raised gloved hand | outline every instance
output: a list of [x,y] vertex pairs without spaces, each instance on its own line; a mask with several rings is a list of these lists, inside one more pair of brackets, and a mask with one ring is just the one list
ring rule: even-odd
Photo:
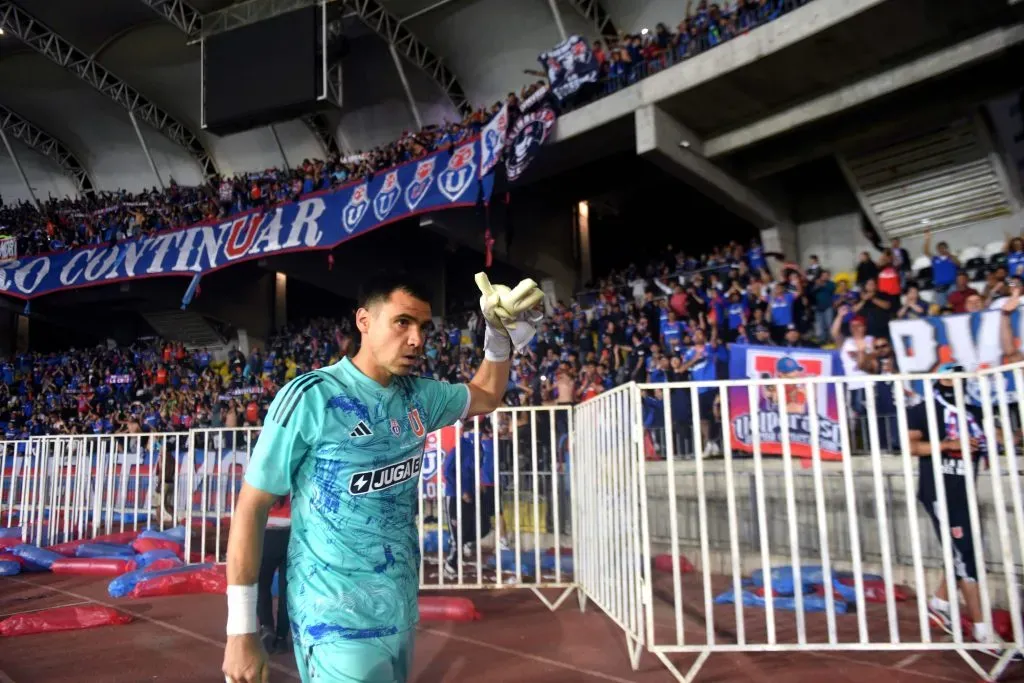
[[499,362],[508,360],[513,346],[519,351],[526,346],[536,333],[535,325],[543,315],[531,315],[531,310],[543,300],[543,293],[532,279],[524,279],[513,290],[504,285],[492,285],[484,272],[476,274],[476,282],[481,292],[480,304],[481,310],[487,324],[484,344],[485,356],[487,360]]

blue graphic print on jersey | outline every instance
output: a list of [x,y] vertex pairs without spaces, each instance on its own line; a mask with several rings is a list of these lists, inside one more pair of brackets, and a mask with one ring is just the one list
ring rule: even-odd
[[375,638],[413,629],[418,620],[417,604],[419,557],[415,520],[418,513],[417,489],[425,435],[464,416],[469,404],[469,388],[417,378],[396,378],[385,388],[365,376],[346,359],[337,364],[297,378],[277,393],[246,473],[246,481],[253,487],[279,495],[292,493],[292,532],[289,550],[289,608],[295,640],[304,645],[348,639]]
[[365,420],[370,420],[369,412],[365,405],[357,399],[348,396],[344,394],[337,394],[328,401],[327,407],[333,409],[339,409],[343,411],[357,416]]

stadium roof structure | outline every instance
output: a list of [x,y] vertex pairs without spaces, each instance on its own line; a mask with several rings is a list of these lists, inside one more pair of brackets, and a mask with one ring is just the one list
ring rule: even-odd
[[[139,191],[171,180],[190,186],[215,173],[234,173],[299,162],[337,151],[348,153],[386,143],[421,123],[437,123],[458,118],[473,106],[488,105],[536,78],[523,71],[538,68],[537,55],[557,43],[563,33],[596,37],[615,33],[613,17],[625,26],[676,20],[682,12],[671,0],[646,1],[640,9],[633,0],[327,0],[335,11],[339,6],[350,49],[342,64],[342,109],[222,138],[200,129],[200,37],[320,2],[314,0],[117,0],[0,0],[0,126],[21,164],[36,197],[119,190]],[[0,191],[24,195],[27,191],[5,150],[0,147]]]

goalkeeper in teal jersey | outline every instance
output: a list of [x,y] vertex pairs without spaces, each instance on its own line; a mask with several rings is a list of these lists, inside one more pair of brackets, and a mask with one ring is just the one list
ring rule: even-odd
[[483,274],[477,276],[486,321],[485,360],[469,384],[454,385],[410,376],[423,351],[424,328],[432,319],[428,293],[399,275],[369,285],[355,317],[362,343],[355,357],[303,375],[284,385],[272,402],[235,507],[228,546],[228,636],[223,667],[226,683],[263,683],[269,679],[268,657],[258,638],[255,605],[263,535],[269,508],[281,495],[292,494],[292,528],[288,554],[288,606],[297,663],[303,683],[405,683],[410,674],[417,612],[419,556],[415,521],[421,460],[426,434],[460,419],[491,412],[499,406],[508,382],[513,347],[521,350],[535,334],[531,310],[544,298],[533,280],[525,280],[513,290],[489,283]]

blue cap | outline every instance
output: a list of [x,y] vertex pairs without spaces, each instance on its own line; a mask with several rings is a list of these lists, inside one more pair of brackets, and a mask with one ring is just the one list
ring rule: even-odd
[[966,371],[963,366],[958,363],[954,362],[948,362],[950,363],[945,363],[939,366],[936,373],[961,373]]
[[797,372],[803,372],[804,368],[793,358],[789,356],[784,356],[777,362],[776,369],[777,373],[786,374]]

